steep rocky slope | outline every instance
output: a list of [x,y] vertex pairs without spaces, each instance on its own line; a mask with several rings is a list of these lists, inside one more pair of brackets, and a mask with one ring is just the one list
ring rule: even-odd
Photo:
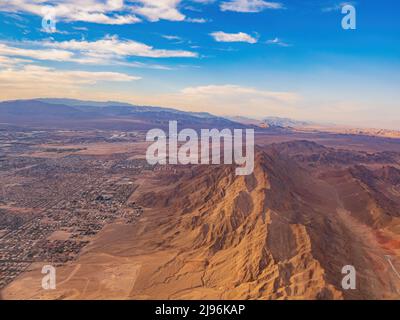
[[[256,169],[253,175],[246,177],[235,177],[231,167],[213,168],[195,167],[187,172],[175,183],[168,182],[164,190],[145,194],[139,201],[158,212],[144,233],[154,235],[142,244],[158,252],[165,249],[175,251],[174,255],[141,278],[140,275],[131,297],[188,298],[236,298],[259,299],[296,298],[326,299],[333,298],[392,298],[398,295],[399,279],[388,263],[386,255],[396,256],[400,247],[398,228],[399,197],[390,201],[379,196],[371,185],[367,185],[349,169],[328,168],[314,172],[301,166],[277,148],[272,147],[258,153]],[[341,287],[342,269],[344,265],[353,265],[357,269],[358,290],[343,291]],[[300,142],[296,145],[304,153],[311,148],[308,143]],[[358,191],[351,195],[349,188]],[[385,243],[392,243],[390,249]]]
[[[400,199],[399,172],[397,159],[386,159],[392,164],[381,164],[375,154],[363,154],[363,164],[359,162],[360,153],[347,152],[344,160],[336,161],[342,152],[305,141],[298,141],[273,145],[257,150],[255,170],[251,176],[235,176],[235,168],[230,166],[198,166],[168,167],[145,176],[131,199],[145,208],[144,216],[134,225],[115,224],[106,228],[77,261],[58,269],[59,285],[55,291],[44,292],[36,287],[41,273],[34,269],[10,285],[3,293],[5,299],[15,297],[72,299],[81,298],[174,299],[379,299],[398,298],[400,293],[400,261],[397,257],[400,253]],[[342,268],[347,265],[353,265],[357,272],[356,290],[343,290],[341,284],[343,277]]]

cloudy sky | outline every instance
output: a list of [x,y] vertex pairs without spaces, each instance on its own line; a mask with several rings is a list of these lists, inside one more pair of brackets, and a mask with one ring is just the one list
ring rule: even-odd
[[[278,116],[358,126],[400,128],[400,20],[400,3],[395,0],[361,0],[350,2],[357,10],[357,30],[343,30],[341,7],[347,3],[333,0],[285,0],[279,1],[247,0],[0,0],[0,100],[46,97],[61,97],[100,100],[119,100],[141,105],[167,106],[192,111],[206,111],[220,115],[237,115],[253,117]],[[56,22],[53,30],[53,24],[42,25],[44,17]]]

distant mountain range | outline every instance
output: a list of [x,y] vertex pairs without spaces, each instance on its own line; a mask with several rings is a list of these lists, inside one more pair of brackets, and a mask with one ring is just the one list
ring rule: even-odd
[[147,106],[141,106],[112,101],[103,102],[55,98],[38,98],[40,99],[4,101],[0,103],[0,124],[4,127],[15,127],[76,130],[83,129],[116,130],[147,130],[153,128],[167,128],[169,121],[176,120],[180,128],[187,127],[196,129],[207,128],[252,128],[260,130],[267,129],[272,132],[289,132],[294,131],[319,132],[371,136],[378,136],[396,138],[400,138],[400,132],[393,130],[371,129],[366,128],[362,129],[338,126],[333,124],[319,124],[314,122],[294,120],[289,118],[273,117],[266,117],[260,120],[237,116],[229,117],[216,116],[206,112],[188,112],[170,108]]
[[233,121],[238,122],[244,125],[251,125],[263,128],[268,128],[275,131],[280,129],[285,131],[308,132],[321,132],[335,134],[355,135],[370,136],[375,136],[393,138],[400,138],[400,131],[396,130],[371,128],[360,128],[334,124],[330,123],[320,123],[308,121],[301,121],[288,118],[276,117],[266,117],[260,120],[244,117],[236,116],[227,118]]
[[111,101],[107,102],[84,101],[71,99],[34,99],[30,100],[20,100],[0,102],[0,123],[10,125],[18,126],[72,129],[136,130],[168,126],[169,121],[176,120],[180,126],[189,126],[192,128],[229,128],[233,127],[237,128],[244,127],[244,125],[204,112],[187,112],[169,108],[142,106],[137,106],[125,103],[115,102]]
[[[123,107],[128,107],[131,112],[133,108],[135,112],[168,112],[176,114],[190,114],[198,117],[205,118],[215,118],[215,116],[209,113],[205,112],[193,112],[181,111],[176,109],[164,107],[146,106],[142,106],[134,105],[127,103],[112,101],[101,102],[97,101],[92,101],[72,99],[56,98],[40,98],[33,100],[49,104],[64,105],[73,107],[77,107],[83,111],[87,111],[91,107],[103,108],[107,108],[114,107],[112,108]],[[85,109],[81,109],[82,106]],[[24,101],[29,101],[28,99]]]
[[260,120],[239,116],[232,117],[228,117],[230,120],[244,124],[257,126],[262,127],[270,127],[293,128],[297,128],[309,126],[313,125],[313,122],[293,120],[289,118],[275,117],[266,117]]
[[262,120],[262,124],[263,122],[269,126],[280,127],[301,127],[308,126],[314,124],[311,122],[294,120],[289,118],[273,117],[267,117]]

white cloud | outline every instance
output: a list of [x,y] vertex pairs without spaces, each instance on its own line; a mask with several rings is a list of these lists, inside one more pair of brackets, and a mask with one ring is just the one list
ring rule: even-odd
[[342,8],[343,7],[347,5],[355,5],[355,2],[351,2],[347,1],[349,2],[343,2],[334,4],[334,5],[322,8],[322,12],[329,12],[336,11],[340,11]]
[[217,0],[192,0],[192,2],[204,4],[208,4],[213,3]]
[[242,32],[236,33],[227,33],[220,31],[216,32],[214,32],[210,34],[217,42],[245,42],[250,43],[252,44],[257,43],[257,39],[247,34]]
[[141,63],[129,62],[126,58],[133,57],[162,58],[176,58],[174,57],[187,58],[196,57],[199,55],[193,51],[156,49],[151,46],[138,42],[130,40],[121,40],[115,36],[109,36],[97,41],[73,40],[60,42],[50,41],[22,41],[10,43],[0,43],[0,55],[12,57],[24,57],[39,60],[73,62],[85,64],[112,65],[122,65],[134,67],[147,67],[161,69],[166,69],[165,67],[154,65],[148,65]]
[[86,27],[71,27],[75,30],[80,31],[87,31],[90,30]]
[[57,49],[68,50],[78,52],[84,56],[89,58],[120,57],[125,57],[134,56],[156,58],[172,58],[176,57],[185,58],[191,58],[199,56],[194,52],[182,50],[174,50],[156,49],[151,46],[132,40],[121,40],[116,36],[109,36],[97,41],[81,41],[73,40],[61,42],[42,42],[41,44],[46,47]]
[[194,97],[201,97],[208,96],[219,97],[223,96],[230,97],[234,97],[246,95],[256,97],[260,97],[273,100],[284,102],[294,102],[298,100],[298,96],[294,93],[284,92],[264,91],[249,87],[245,87],[237,85],[231,85],[214,85],[191,87],[187,87],[181,91],[182,94]]
[[142,79],[140,77],[132,76],[127,74],[115,72],[92,72],[79,70],[75,71],[67,70],[57,70],[52,68],[34,65],[26,65],[21,68],[15,68],[5,69],[0,71],[0,84],[3,85],[12,83],[15,84],[28,83],[31,85],[38,83],[54,83],[67,85],[90,84],[94,84],[100,81],[129,81]]
[[31,60],[16,58],[5,56],[1,56],[0,54],[0,68],[8,68],[13,67],[16,65],[28,63],[32,62]]
[[283,5],[278,2],[272,2],[261,0],[232,0],[230,1],[225,1],[220,4],[220,9],[223,11],[230,11],[248,13],[255,13],[260,12],[266,9],[282,9]]
[[287,43],[282,41],[282,40],[278,38],[273,38],[275,39],[268,40],[267,39],[266,44],[272,45],[276,45],[284,47],[288,47],[291,46],[291,45]]
[[162,35],[163,38],[169,40],[182,41],[182,38],[178,36],[174,35]]
[[186,20],[186,22],[195,23],[200,23],[200,24],[209,22],[210,21],[204,18],[186,18],[185,22]]
[[137,16],[131,13],[126,13],[126,9],[123,0],[87,0],[83,1],[79,0],[51,0],[47,1],[41,0],[2,0],[0,3],[0,11],[13,12],[25,12],[40,16],[44,16],[51,11],[56,16],[56,20],[94,22],[104,24],[129,24],[141,21]]
[[153,22],[161,20],[201,22],[201,19],[191,19],[186,17],[179,9],[182,0],[84,0],[6,0],[1,0],[0,5],[0,11],[15,13],[16,12],[25,12],[40,16],[44,16],[50,9],[55,15],[57,20],[70,21],[80,21],[97,23],[102,24],[114,24],[116,25],[129,24],[140,22],[143,18]]
[[133,5],[130,9],[134,12],[140,15],[146,17],[150,21],[158,21],[162,19],[166,20],[175,21],[182,21],[186,19],[185,15],[180,12],[177,8],[181,1],[182,0],[139,0],[139,5]]
[[128,82],[141,79],[141,78],[123,73],[113,72],[93,72],[78,70],[58,70],[51,68],[34,65],[26,65],[21,67],[16,66],[0,69],[0,98],[4,99],[43,96],[53,95],[64,96],[71,92],[95,85],[100,82]]
[[67,51],[63,50],[45,49],[39,50],[41,49],[27,49],[9,46],[3,43],[0,43],[0,55],[7,56],[11,56],[28,57],[34,59],[41,60],[64,61],[68,61],[72,59],[74,53]]

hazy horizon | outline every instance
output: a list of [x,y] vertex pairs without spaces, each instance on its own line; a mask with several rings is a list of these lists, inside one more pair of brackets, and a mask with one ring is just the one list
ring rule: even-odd
[[300,4],[287,1],[272,2],[240,0],[219,1],[182,0],[153,2],[146,0],[134,5],[131,1],[103,2],[97,0],[87,4],[73,0],[45,2],[53,8],[57,29],[50,33],[42,28],[42,20],[49,7],[27,0],[15,3],[7,2],[0,4],[0,99],[5,100],[35,98],[39,96],[103,101],[112,100],[142,105],[165,106],[186,111],[207,112],[222,116],[242,116],[259,119],[265,116],[274,116],[357,127],[396,129],[400,127],[400,94],[397,89],[400,78],[400,47],[396,37],[400,30],[394,9],[400,7],[396,1],[382,0],[379,5],[363,1],[346,2],[357,8],[357,30],[344,30],[341,26],[341,3],[333,0],[304,1]]
[[55,99],[64,100],[74,100],[82,102],[95,103],[111,103],[130,104],[131,106],[144,107],[164,108],[169,109],[175,109],[179,111],[188,112],[206,112],[216,116],[227,118],[240,118],[257,121],[262,121],[268,118],[272,118],[285,119],[292,120],[300,122],[308,122],[313,125],[319,126],[323,126],[327,128],[334,127],[346,129],[379,129],[399,131],[398,127],[395,126],[391,127],[387,127],[376,125],[366,125],[362,123],[357,123],[351,124],[347,123],[320,121],[313,121],[309,119],[301,118],[278,116],[269,115],[267,114],[256,117],[235,115],[236,114],[222,114],[218,115],[210,111],[193,110],[189,110],[184,108],[180,108],[175,106],[155,105],[146,105],[136,104],[133,102],[126,101],[106,100],[96,100],[92,99],[88,100],[83,100],[76,98],[54,97],[31,97],[33,98],[22,99],[0,100],[0,102],[16,101],[37,100]]

